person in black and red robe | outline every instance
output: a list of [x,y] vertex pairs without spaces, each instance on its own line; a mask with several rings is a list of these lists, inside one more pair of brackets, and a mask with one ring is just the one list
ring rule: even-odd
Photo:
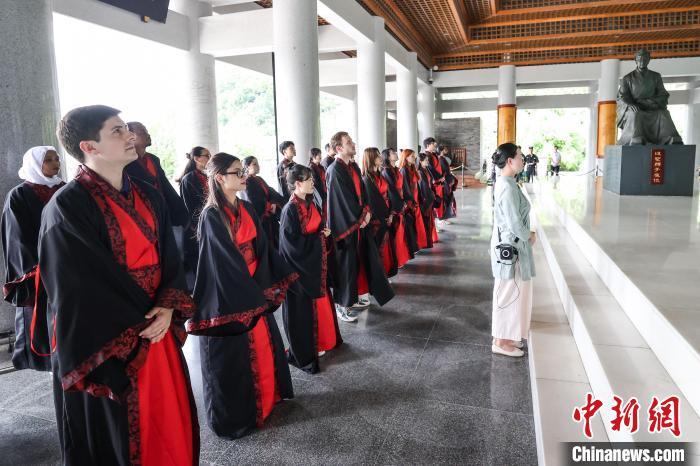
[[281,210],[287,199],[267,184],[263,178],[259,176],[260,168],[257,158],[250,156],[243,159],[243,167],[247,174],[245,190],[240,193],[242,199],[251,203],[256,212],[266,234],[267,238],[274,250],[278,250],[279,236],[279,223]]
[[281,336],[273,314],[285,298],[288,288],[297,278],[275,250],[271,249],[253,205],[235,196],[246,187],[245,173],[240,161],[232,155],[220,153],[213,156],[208,164],[209,198],[200,219],[200,255],[194,292],[197,311],[185,327],[190,334],[201,335],[199,343],[207,422],[216,435],[226,438],[240,438],[263,424],[279,400],[293,398],[292,382]]
[[419,162],[417,169],[420,178],[419,185],[419,190],[420,208],[426,232],[427,247],[432,248],[434,244],[439,241],[438,233],[435,223],[435,212],[436,198],[432,189],[433,185],[433,178],[427,168],[429,163],[427,154],[421,153],[419,156]]
[[445,198],[445,177],[437,152],[437,142],[434,138],[430,137],[423,141],[424,152],[428,158],[428,168],[433,178],[433,190],[438,201],[436,209],[436,216],[439,220],[444,217],[445,213],[444,196]]
[[15,322],[15,342],[12,357],[13,366],[17,369],[51,370],[49,327],[53,327],[48,321],[46,295],[38,271],[38,239],[42,212],[45,206],[58,189],[65,185],[59,175],[61,163],[55,148],[50,146],[38,146],[30,149],[24,154],[23,163],[18,174],[25,181],[11,190],[5,199],[0,226],[6,276],[3,291],[4,299],[16,307]]
[[208,195],[207,180],[204,170],[211,155],[209,150],[203,147],[196,146],[187,155],[188,161],[182,175],[176,180],[180,185],[180,193],[188,212],[189,217],[188,222],[183,231],[184,264],[188,282],[188,287],[192,290],[198,259],[198,251],[197,230],[200,214]]
[[156,155],[146,152],[146,148],[152,144],[150,135],[144,125],[139,122],[128,122],[129,129],[136,135],[136,143],[135,145],[138,156],[137,160],[130,163],[126,168],[126,172],[133,178],[137,178],[147,182],[158,190],[165,200],[167,209],[173,226],[181,227],[185,227],[189,220],[189,214],[182,199],[177,193],[173,186],[168,179],[160,164],[160,160]]
[[438,150],[438,159],[442,172],[445,176],[444,193],[443,203],[444,207],[444,214],[442,220],[447,221],[448,219],[456,217],[456,202],[454,194],[458,185],[458,180],[452,173],[450,168],[451,162],[448,148],[439,145]]
[[427,243],[424,224],[420,210],[418,185],[419,177],[415,167],[416,155],[414,151],[409,149],[404,149],[401,153],[399,160],[400,170],[403,178],[404,198],[406,202],[406,220],[407,242],[409,246],[409,251],[414,254],[427,246]]
[[322,151],[317,148],[310,149],[309,167],[312,171],[314,183],[314,200],[321,212],[325,215],[327,203],[326,178],[326,170],[321,163]]
[[296,154],[295,144],[291,141],[284,141],[278,147],[279,151],[283,158],[279,163],[277,169],[277,176],[280,192],[284,198],[285,203],[290,197],[289,189],[287,185],[286,176],[289,170],[294,164],[294,158]]
[[382,150],[382,163],[383,161],[382,175],[387,181],[389,185],[389,196],[393,218],[392,224],[390,230],[391,242],[396,260],[396,264],[398,268],[402,267],[412,258],[408,248],[405,227],[406,222],[405,217],[406,204],[403,197],[403,177],[397,166],[398,156],[392,148]]
[[329,143],[325,144],[326,155],[321,162],[322,167],[327,171],[330,166],[335,160],[335,153],[333,149]]
[[391,244],[390,226],[393,222],[393,217],[389,195],[389,183],[381,174],[382,161],[380,151],[376,148],[365,148],[363,155],[363,181],[372,215],[370,226],[387,278],[396,275],[398,269],[394,249]]
[[151,185],[126,175],[124,167],[137,157],[134,145],[135,138],[114,108],[98,105],[77,108],[67,113],[59,123],[58,136],[67,151],[82,163],[75,178],[55,194],[44,210],[39,238],[39,269],[53,318],[52,363],[57,422],[63,465],[107,464],[114,465],[145,464],[197,465],[199,455],[199,427],[186,364],[181,348],[185,337],[184,322],[193,312],[194,304],[187,292],[167,209],[160,194]]
[[370,209],[358,166],[351,162],[355,152],[354,142],[346,132],[337,132],[330,141],[336,153],[335,161],[327,171],[328,212],[327,217],[328,225],[335,243],[335,250],[337,282],[333,292],[339,319],[352,323],[358,319],[350,307],[369,307],[369,293],[382,305],[389,301],[394,294],[385,274],[372,234],[365,229],[371,219]]
[[297,164],[288,172],[288,181],[292,196],[288,204],[283,208],[280,229],[280,254],[290,267],[299,274],[300,280],[291,287],[282,306],[284,327],[289,343],[288,359],[291,364],[309,373],[316,373],[320,370],[318,358],[342,343],[331,292],[327,279],[327,263],[328,259],[326,238],[330,235],[330,231],[322,221],[321,212],[312,199],[314,191],[314,181],[311,169],[305,166]]

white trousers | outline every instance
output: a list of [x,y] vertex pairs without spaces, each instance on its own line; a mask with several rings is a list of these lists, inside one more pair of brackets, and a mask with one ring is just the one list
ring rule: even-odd
[[492,334],[493,338],[519,341],[523,339],[527,339],[529,332],[532,308],[532,280],[522,281],[519,268],[516,268],[514,279],[505,280],[496,278],[494,283],[492,317]]

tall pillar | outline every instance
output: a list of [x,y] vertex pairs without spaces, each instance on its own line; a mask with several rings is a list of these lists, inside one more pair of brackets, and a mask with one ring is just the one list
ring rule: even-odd
[[[6,194],[20,182],[17,173],[21,165],[24,152],[32,146],[58,144],[55,132],[59,114],[58,90],[54,50],[52,1],[47,0],[21,0],[1,3],[0,12],[0,55],[2,62],[0,69],[0,107],[4,115],[0,122],[0,195],[0,205],[4,205]],[[3,301],[0,307],[0,332],[13,328],[14,310]],[[0,261],[0,276],[5,277],[4,267]]]
[[358,122],[358,134],[352,136],[357,137],[359,151],[369,147],[376,147],[382,150],[386,139],[385,104],[385,38],[384,19],[375,15],[372,19],[374,30],[374,42],[358,42],[357,53],[357,112],[361,117]]
[[583,167],[581,167],[581,171],[586,172],[594,169],[596,165],[597,142],[598,108],[597,85],[591,85],[589,88],[590,95],[589,116],[588,139],[585,163]]
[[[351,121],[353,126],[349,130],[351,137],[355,138],[358,137],[360,124],[359,121],[359,109],[358,90],[356,87],[355,90],[352,102],[352,117]],[[357,150],[359,151],[361,147],[373,147],[371,146],[363,146],[358,143]],[[381,149],[381,143],[380,145],[372,146]],[[382,127],[385,128],[384,124]]]
[[516,139],[516,116],[517,112],[516,99],[516,70],[514,65],[499,66],[498,108],[497,128],[497,146],[507,142],[515,143]]
[[409,149],[418,150],[417,117],[417,56],[415,52],[409,52],[409,68],[397,67],[396,83],[397,89],[397,149]]
[[[700,78],[696,78],[696,80],[690,83],[689,94],[687,122],[685,144],[696,144],[696,150],[695,167],[700,166]],[[698,182],[697,177],[695,177],[696,189],[698,188]]]
[[418,126],[419,142],[421,142],[428,137],[435,137],[435,110],[436,106],[435,101],[435,89],[433,85],[419,82],[418,87]]
[[616,144],[616,98],[617,94],[620,69],[620,63],[619,59],[607,59],[601,61],[601,77],[599,81],[599,87],[597,109],[598,116],[597,123],[597,147],[596,154],[598,158],[604,157],[605,151],[605,146]]
[[[214,56],[200,53],[199,30],[199,17],[212,16],[212,5],[206,2],[193,0],[179,2],[179,11],[188,17],[190,48],[183,60],[183,94],[181,98],[181,107],[186,110],[178,115],[177,149],[179,154],[183,154],[195,146],[204,146],[213,154],[219,151],[217,102],[216,93],[215,63]],[[178,157],[178,163],[183,164],[187,161],[182,157]]]
[[290,140],[295,143],[297,153],[306,157],[312,147],[318,147],[320,142],[319,71],[317,0],[285,0],[275,2],[273,12],[276,96],[277,118],[279,141]]

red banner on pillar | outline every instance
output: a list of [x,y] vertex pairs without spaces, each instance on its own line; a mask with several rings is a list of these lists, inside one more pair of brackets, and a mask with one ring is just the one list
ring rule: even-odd
[[660,185],[664,183],[665,149],[652,149],[651,160],[651,185]]

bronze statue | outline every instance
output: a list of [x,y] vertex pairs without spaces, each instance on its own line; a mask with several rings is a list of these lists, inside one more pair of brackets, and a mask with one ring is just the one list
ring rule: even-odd
[[667,108],[669,94],[664,87],[661,75],[647,68],[650,60],[650,53],[644,49],[637,51],[635,58],[637,68],[622,78],[617,97],[617,125],[620,129],[620,134],[617,145],[636,145],[653,144],[657,145],[676,144],[683,144]]

